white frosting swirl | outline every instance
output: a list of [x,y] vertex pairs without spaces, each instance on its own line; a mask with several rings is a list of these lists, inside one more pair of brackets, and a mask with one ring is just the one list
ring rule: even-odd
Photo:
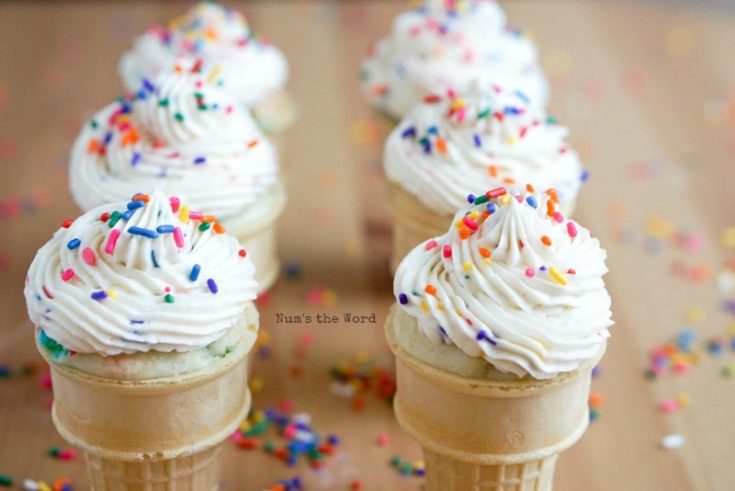
[[472,87],[460,97],[453,94],[444,97],[432,96],[411,110],[389,136],[385,146],[384,165],[387,176],[436,213],[451,215],[467,204],[467,191],[531,182],[544,189],[555,188],[562,203],[573,203],[586,174],[582,169],[578,156],[567,144],[568,130],[547,116],[543,108],[529,104],[523,95],[505,90],[489,83],[473,82]]
[[209,62],[220,64],[227,89],[233,93],[238,102],[250,106],[260,102],[284,87],[288,74],[288,67],[284,54],[252,31],[242,14],[232,9],[210,2],[202,2],[192,8],[185,14],[171,21],[168,27],[156,26],[135,40],[133,48],[122,56],[118,67],[124,83],[128,90],[137,91],[145,78],[151,78],[168,71],[175,65],[177,57],[182,55],[200,57]]
[[190,351],[204,347],[221,338],[243,317],[247,303],[255,298],[254,266],[235,238],[223,234],[211,216],[190,212],[191,219],[186,217],[186,207],[157,190],[151,196],[134,196],[133,201],[101,206],[82,215],[67,228],[61,228],[38,252],[29,269],[24,290],[30,318],[47,336],[73,352],[112,355],[152,351]]
[[84,211],[111,201],[123,200],[142,189],[160,187],[163,191],[176,194],[196,208],[205,209],[224,219],[238,214],[270,189],[278,179],[278,160],[275,148],[261,133],[245,108],[237,104],[220,86],[215,72],[198,60],[180,59],[177,66],[153,81],[146,81],[133,99],[123,99],[109,105],[95,115],[79,135],[72,150],[70,168],[70,188],[75,201]]
[[548,83],[538,63],[536,50],[532,43],[520,34],[505,27],[506,19],[503,10],[494,0],[427,0],[422,8],[400,14],[395,20],[392,33],[372,46],[363,64],[361,77],[363,92],[371,103],[397,118],[402,117],[427,94],[444,94],[450,89],[462,94],[472,81],[478,79],[489,80],[512,91],[519,90],[536,105],[545,106],[548,101]]
[[547,193],[506,193],[498,198],[492,192],[477,198],[471,208],[456,213],[455,220],[447,234],[419,245],[404,258],[395,274],[394,291],[402,308],[417,320],[422,331],[432,342],[453,344],[469,356],[482,357],[500,371],[522,376],[527,374],[537,379],[547,379],[578,368],[581,363],[594,357],[609,335],[608,327],[612,325],[610,308],[611,302],[601,277],[606,273],[605,252],[587,230],[555,212],[556,201]]

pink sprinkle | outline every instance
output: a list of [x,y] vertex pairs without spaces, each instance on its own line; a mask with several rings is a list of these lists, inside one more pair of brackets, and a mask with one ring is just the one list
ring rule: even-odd
[[83,260],[84,260],[86,264],[92,266],[96,265],[96,258],[91,248],[87,247],[85,247],[82,251]]
[[516,195],[515,198],[518,203],[522,203],[523,201],[523,196],[519,195]]
[[284,412],[291,412],[293,408],[293,403],[291,399],[285,398],[279,402],[279,409]]
[[436,241],[434,240],[429,240],[425,245],[425,250],[428,251],[432,249],[438,245]]
[[243,438],[239,430],[236,430],[231,436],[232,441],[238,444],[243,440]]
[[62,272],[61,277],[64,282],[67,282],[72,279],[75,273],[72,269],[67,269],[63,271]]
[[174,240],[175,243],[178,248],[183,248],[184,246],[184,238],[181,229],[178,227],[176,227],[173,232],[173,236]]
[[683,375],[689,372],[691,366],[689,363],[682,361],[677,361],[672,365],[672,369],[675,374],[679,375]]
[[177,197],[174,196],[170,197],[170,202],[171,208],[173,213],[177,213],[179,209],[180,203],[180,199]]
[[451,245],[447,244],[443,246],[443,256],[444,258],[448,258],[452,257],[452,250]]
[[195,220],[199,220],[203,217],[203,213],[200,211],[190,211],[189,216],[190,218]]
[[527,268],[525,271],[525,275],[530,278],[534,277],[535,273],[534,269],[532,268]]
[[554,220],[558,223],[559,223],[563,222],[564,218],[562,214],[560,212],[556,211],[553,216]]
[[567,223],[567,229],[568,233],[571,238],[575,238],[577,235],[577,229],[574,223],[570,221],[570,222]]
[[390,443],[390,437],[389,435],[385,433],[381,433],[376,439],[376,441],[377,445],[381,447],[385,447],[389,445]]
[[665,413],[671,413],[675,412],[679,409],[679,405],[677,400],[673,399],[668,399],[670,400],[665,400],[659,403],[658,407],[660,412]]
[[297,428],[295,424],[290,424],[285,427],[283,431],[283,435],[286,439],[290,440],[293,439],[296,434],[297,430]]
[[463,222],[468,228],[472,230],[476,230],[478,229],[478,225],[477,224],[473,219],[468,216],[464,216],[463,218]]
[[69,448],[71,449],[65,449],[60,451],[58,455],[58,458],[65,461],[72,460],[76,458],[77,454],[76,450]]
[[113,254],[116,246],[117,241],[121,233],[119,229],[113,229],[110,233],[106,244],[104,250],[108,254]]

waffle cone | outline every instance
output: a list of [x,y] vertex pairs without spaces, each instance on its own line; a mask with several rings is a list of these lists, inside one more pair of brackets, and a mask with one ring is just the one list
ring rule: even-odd
[[[390,183],[388,190],[388,202],[391,213],[394,219],[393,246],[390,262],[390,270],[394,273],[402,259],[417,245],[427,240],[445,234],[452,222],[454,214],[449,215],[437,213],[420,203],[416,197],[395,183]],[[563,203],[560,207],[563,216],[570,216],[576,207],[576,201]]]
[[247,387],[247,353],[244,349],[239,354],[220,358],[206,368],[179,376],[135,381],[123,381],[104,378],[57,364],[49,359],[54,390],[53,421],[61,436],[70,443],[82,449],[86,456],[92,489],[96,491],[143,491],[170,490],[211,491],[218,486],[220,444],[234,431],[246,416],[252,400]]
[[557,456],[580,438],[588,426],[588,404],[591,370],[600,358],[591,360],[578,370],[547,380],[521,379],[515,380],[469,379],[430,365],[409,354],[396,340],[393,314],[388,317],[385,330],[389,345],[397,360],[397,391],[394,401],[394,411],[399,424],[419,442],[424,451],[426,466],[426,491],[546,491],[552,489],[554,468]]

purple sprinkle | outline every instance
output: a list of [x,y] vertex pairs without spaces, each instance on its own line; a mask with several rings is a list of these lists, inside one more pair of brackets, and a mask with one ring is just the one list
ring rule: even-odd
[[218,288],[216,283],[213,278],[212,280],[211,278],[207,280],[207,285],[211,293],[215,294],[218,292]]
[[106,292],[104,291],[96,291],[91,294],[91,298],[94,300],[99,301],[104,300],[108,296]]
[[479,135],[479,134],[474,133],[476,134],[473,134],[473,139],[475,146],[479,148],[482,147],[482,141]]
[[155,87],[152,83],[151,81],[146,78],[143,78],[142,83],[143,83],[143,87],[146,91],[151,92],[151,93],[155,91]]
[[206,157],[202,156],[198,157],[197,156],[194,160],[194,164],[200,165],[198,164],[204,164],[206,161]]
[[547,269],[548,268],[544,265],[540,266],[539,269],[540,271],[544,271],[544,273]]
[[495,212],[496,211],[496,207],[494,203],[488,203],[486,207],[487,211],[491,214]]
[[410,137],[412,138],[416,136],[416,128],[412,126],[413,127],[409,127],[406,129],[401,133],[401,137],[405,139]]
[[402,293],[398,296],[399,303],[402,305],[404,305],[408,304],[408,298],[406,294]]
[[479,341],[481,341],[489,338],[486,332],[482,330],[481,330],[476,334],[476,339]]
[[142,320],[138,320],[132,319],[130,321],[131,324],[142,324],[146,321]]
[[113,136],[112,132],[107,132],[104,137],[103,142],[106,147],[111,141]]
[[472,194],[468,194],[467,199],[468,203],[472,204],[473,203],[475,202],[476,196]]
[[589,179],[590,171],[586,169],[584,169],[581,174],[580,176],[581,182],[585,183]]
[[131,160],[131,164],[132,166],[136,166],[138,164],[142,157],[142,154],[139,152],[134,152],[134,153]]

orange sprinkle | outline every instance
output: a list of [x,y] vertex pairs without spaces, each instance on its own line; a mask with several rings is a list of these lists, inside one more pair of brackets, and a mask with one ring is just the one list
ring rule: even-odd
[[556,203],[560,202],[559,201],[556,191],[554,188],[549,188],[546,192],[547,195]]
[[488,166],[488,170],[489,174],[493,177],[497,177],[498,173],[498,169],[497,166],[493,165]]
[[259,142],[259,140],[258,139],[254,139],[246,143],[247,147],[247,148],[251,149],[255,147]]
[[555,205],[553,201],[552,200],[548,200],[550,201],[547,201],[547,215],[551,217],[554,216],[555,212]]
[[600,407],[604,405],[606,401],[604,394],[600,393],[591,393],[589,397],[589,405],[594,408]]
[[515,184],[516,182],[515,178],[508,176],[503,179],[503,182],[506,184]]
[[98,153],[100,149],[102,147],[99,141],[95,139],[93,139],[89,141],[88,148],[88,152],[94,154],[94,153]]
[[491,257],[491,251],[488,249],[484,247],[480,247],[479,250],[480,255],[484,258],[488,258]]
[[536,192],[535,191],[534,187],[529,183],[530,184],[526,184],[526,188],[527,192],[532,193]]
[[207,223],[211,223],[216,221],[216,217],[213,215],[205,215],[199,220],[202,222]]
[[447,150],[446,141],[439,137],[438,136],[435,140],[436,147],[440,154],[446,154]]
[[430,295],[435,295],[436,293],[436,288],[432,285],[430,284],[425,287],[425,292]]
[[470,230],[467,228],[462,228],[460,231],[460,238],[463,239],[467,239],[470,235]]
[[225,232],[225,228],[222,224],[218,223],[215,223],[213,227],[214,232],[220,234]]
[[551,239],[547,236],[545,235],[541,237],[541,241],[544,245],[549,246],[553,243],[552,242]]
[[146,194],[138,193],[133,196],[132,201],[144,201],[142,202],[147,203],[150,201],[150,197]]

